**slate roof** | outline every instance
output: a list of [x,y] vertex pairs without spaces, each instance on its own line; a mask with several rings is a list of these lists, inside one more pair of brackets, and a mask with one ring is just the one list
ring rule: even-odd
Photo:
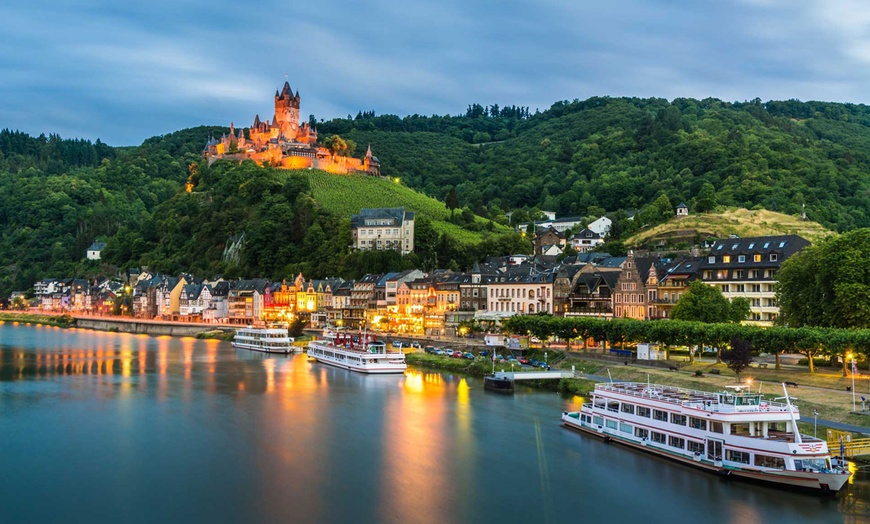
[[365,222],[368,220],[385,219],[389,219],[393,221],[391,225],[396,226],[403,224],[407,220],[414,220],[414,212],[405,210],[403,206],[398,208],[362,208],[359,213],[351,216],[351,224],[352,228],[357,228],[362,226],[369,227],[377,227],[375,226],[366,226]]

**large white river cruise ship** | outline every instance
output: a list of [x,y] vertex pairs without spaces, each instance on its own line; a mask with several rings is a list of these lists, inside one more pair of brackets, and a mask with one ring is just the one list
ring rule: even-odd
[[388,347],[384,342],[375,340],[374,336],[356,333],[325,331],[322,340],[312,340],[308,345],[307,355],[319,362],[354,371],[372,374],[404,373],[406,366],[403,350],[394,346]]
[[287,354],[297,350],[293,344],[294,339],[290,337],[286,328],[269,328],[248,326],[248,327],[237,330],[231,345],[237,348],[270,353],[278,353]]
[[787,393],[780,399],[768,400],[742,386],[731,386],[732,391],[713,393],[645,383],[626,383],[596,383],[590,402],[584,404],[579,412],[564,412],[561,419],[566,426],[647,452],[723,475],[824,492],[838,492],[848,480],[849,474],[843,464],[833,464],[825,441],[800,434],[797,429],[798,409],[792,405]]

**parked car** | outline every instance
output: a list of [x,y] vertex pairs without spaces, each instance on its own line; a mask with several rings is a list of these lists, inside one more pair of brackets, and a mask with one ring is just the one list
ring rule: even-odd
[[464,353],[463,357],[470,360],[474,360],[475,358],[474,354],[470,352],[465,352],[467,353]]
[[480,356],[484,357],[488,357],[489,356],[489,352],[485,350],[479,352]]
[[451,356],[454,358],[463,358],[464,355],[462,351],[457,350],[453,350]]
[[416,342],[411,342],[410,345],[411,348],[420,349],[421,347],[420,343]]
[[439,349],[435,349],[433,354],[441,356],[446,354],[445,353],[443,350]]
[[434,347],[430,346],[427,346],[424,351],[428,354],[434,354],[436,353],[436,349]]
[[524,365],[528,365],[530,362],[530,360],[528,358],[524,357],[518,357],[517,359],[520,363]]
[[528,362],[528,364],[534,367],[541,367],[541,364],[545,364],[543,362],[535,359],[530,359]]

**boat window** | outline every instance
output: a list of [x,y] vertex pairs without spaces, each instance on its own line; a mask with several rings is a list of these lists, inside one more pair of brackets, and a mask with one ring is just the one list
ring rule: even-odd
[[785,422],[768,422],[768,432],[786,432],[786,426]]
[[720,434],[724,433],[723,428],[722,422],[710,421],[710,431],[716,433],[720,433]]
[[657,410],[653,410],[653,418],[656,420],[663,421],[667,421],[668,419],[668,413],[665,411]]
[[617,422],[614,420],[608,420],[610,419],[606,420],[606,426],[611,429],[617,429]]
[[749,424],[741,423],[730,423],[730,434],[734,435],[749,434]]
[[621,411],[625,413],[634,414],[634,410],[635,406],[632,404],[622,403],[621,406]]
[[693,453],[702,454],[704,453],[704,445],[702,442],[698,442],[689,440],[688,443],[688,450]]
[[645,429],[641,428],[635,428],[635,436],[639,438],[646,439],[649,435],[649,431]]
[[645,417],[650,418],[651,414],[651,409],[646,407],[638,406],[636,412],[637,416]]
[[706,420],[693,417],[689,417],[689,426],[694,429],[706,430]]
[[749,464],[749,453],[730,449],[726,449],[725,457],[727,461]]
[[650,437],[653,442],[664,444],[666,443],[666,435],[662,433],[652,431]]
[[668,445],[675,448],[681,449],[685,449],[685,439],[673,436],[670,436],[668,440]]
[[594,417],[593,418],[593,424],[600,426],[603,425],[603,418],[601,417],[596,416]]
[[754,462],[755,466],[763,467],[768,468],[774,468],[785,469],[785,463],[784,458],[764,455],[755,454],[754,458]]
[[619,427],[620,431],[625,433],[632,434],[633,432],[633,426],[627,424],[621,423],[620,423]]
[[671,418],[670,422],[673,424],[685,426],[687,417],[685,415],[681,415],[672,413],[670,418]]

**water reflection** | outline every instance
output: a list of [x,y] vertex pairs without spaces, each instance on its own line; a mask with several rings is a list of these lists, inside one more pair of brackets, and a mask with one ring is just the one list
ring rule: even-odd
[[[0,454],[7,475],[0,475],[0,497],[5,520],[58,521],[57,507],[90,521],[107,521],[106,515],[129,515],[133,507],[143,522],[188,520],[193,508],[199,520],[233,521],[374,522],[557,522],[573,520],[747,522],[861,522],[870,512],[868,474],[857,474],[849,490],[835,498],[825,499],[735,482],[643,455],[562,429],[557,420],[563,409],[578,409],[586,399],[520,389],[514,397],[487,394],[478,379],[410,369],[404,376],[369,377],[310,362],[304,355],[276,356],[236,350],[224,342],[7,325],[0,325],[0,414],[5,444]],[[101,494],[113,490],[108,503]],[[54,504],[41,503],[48,495]]]

